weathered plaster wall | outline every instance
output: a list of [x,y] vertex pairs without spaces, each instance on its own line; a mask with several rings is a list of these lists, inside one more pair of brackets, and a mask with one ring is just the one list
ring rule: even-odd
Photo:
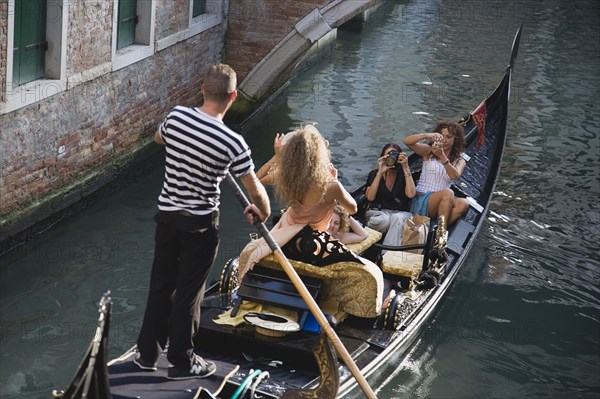
[[79,85],[48,100],[18,110],[2,118],[2,176],[4,181],[1,188],[0,214],[4,215],[14,209],[36,200],[53,188],[76,180],[93,168],[113,159],[120,154],[132,150],[149,141],[160,121],[175,104],[197,104],[200,100],[200,78],[206,64],[220,62],[219,46],[209,44],[219,43],[219,38],[209,32],[181,43],[135,65],[103,76],[95,80]]
[[181,31],[187,27],[189,16],[188,17],[189,7],[189,2],[178,0],[168,0],[166,1],[161,1],[162,5],[158,10],[157,8],[156,20],[161,22],[156,27],[156,40],[159,40]]

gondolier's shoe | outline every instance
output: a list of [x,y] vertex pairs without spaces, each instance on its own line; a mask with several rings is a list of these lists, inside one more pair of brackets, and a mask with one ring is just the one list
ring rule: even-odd
[[142,359],[140,354],[138,353],[135,358],[134,357],[133,363],[137,365],[140,369],[148,371],[156,371],[157,369],[157,362],[151,363],[153,362],[148,362]]
[[190,368],[185,370],[179,369],[175,367],[170,367],[168,370],[168,374],[167,378],[173,380],[177,380],[195,378],[205,378],[215,373],[217,368],[214,362],[204,360],[201,356],[195,355],[193,362]]

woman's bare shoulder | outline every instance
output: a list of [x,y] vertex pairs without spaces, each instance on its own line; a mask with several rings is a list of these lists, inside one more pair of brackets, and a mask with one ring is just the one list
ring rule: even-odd
[[340,192],[345,189],[344,188],[338,180],[331,180],[327,186],[322,196],[325,199],[332,199],[330,200],[336,199],[339,195]]

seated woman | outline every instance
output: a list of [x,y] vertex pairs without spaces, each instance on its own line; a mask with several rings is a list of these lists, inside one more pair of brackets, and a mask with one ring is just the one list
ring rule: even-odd
[[368,237],[368,233],[358,221],[348,214],[346,210],[339,205],[335,205],[333,212],[327,231],[332,237],[338,240],[343,244],[351,244],[363,241]]
[[[454,223],[463,214],[467,211],[469,205],[466,199],[460,198],[455,198],[454,193],[450,187],[451,183],[462,175],[466,162],[461,156],[465,148],[464,131],[462,126],[452,121],[439,121],[433,133],[426,133],[414,134],[406,138],[404,142],[408,147],[423,158],[422,172],[416,188],[417,196],[411,201],[410,212],[431,217],[444,216],[448,224]],[[428,139],[432,144],[421,142]]]
[[370,208],[366,213],[367,226],[386,234],[383,244],[394,245],[401,245],[402,241],[401,236],[404,222],[413,215],[409,212],[410,200],[416,195],[415,184],[410,171],[406,155],[396,143],[391,143],[384,146],[377,161],[378,168],[370,172],[367,179],[365,194],[370,203]]
[[[357,213],[357,204],[352,196],[337,179],[337,171],[331,163],[330,153],[325,140],[313,125],[305,125],[291,133],[285,134],[286,139],[279,149],[278,158],[271,173],[271,178],[281,205],[288,207],[270,233],[288,258],[305,268],[318,270],[323,277],[325,290],[322,297],[337,303],[342,311],[361,317],[373,317],[380,312],[384,294],[384,286],[383,275],[380,268],[368,260],[358,257],[337,241],[324,243],[318,240],[328,239],[328,234],[324,234],[328,229],[336,204],[348,214]],[[262,238],[249,242],[240,254],[238,278],[241,283],[244,274],[272,251]],[[311,246],[313,237],[318,243],[318,256],[313,252],[306,253],[301,250]],[[358,270],[352,271],[350,264],[359,265]],[[328,255],[320,257],[325,247]],[[305,234],[308,229],[308,239],[304,242]]]
[[[276,242],[281,246],[289,241],[307,225],[316,231],[327,231],[336,202],[350,214],[356,213],[357,209],[356,201],[337,179],[337,171],[331,163],[330,153],[325,141],[318,130],[312,125],[305,125],[286,135],[287,141],[280,148],[277,162],[274,170],[271,174],[281,205],[287,208],[271,232]],[[242,252],[239,259],[239,279],[261,259],[272,252],[263,238],[250,243]]]

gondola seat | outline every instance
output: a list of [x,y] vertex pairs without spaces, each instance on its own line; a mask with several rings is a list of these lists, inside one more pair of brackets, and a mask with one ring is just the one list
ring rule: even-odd
[[400,276],[410,278],[419,274],[423,266],[423,255],[404,251],[386,251],[382,258],[382,271],[387,275]]
[[368,234],[368,237],[364,240],[360,242],[351,244],[345,244],[346,248],[347,248],[356,254],[360,255],[368,249],[374,244],[380,241],[382,237],[382,233],[378,231],[368,227],[364,227]]
[[[339,311],[359,317],[366,318],[376,317],[380,313],[383,291],[383,278],[381,270],[377,265],[361,257],[363,264],[355,262],[339,262],[324,266],[316,266],[306,263],[290,259],[290,263],[299,275],[317,278],[323,281],[321,298],[319,304],[326,304],[329,308],[333,303],[337,306]],[[369,237],[361,243],[348,245],[347,248],[356,253],[360,253],[381,239],[381,233],[368,228]],[[282,270],[274,255],[270,254],[260,261],[258,265],[278,270]]]

